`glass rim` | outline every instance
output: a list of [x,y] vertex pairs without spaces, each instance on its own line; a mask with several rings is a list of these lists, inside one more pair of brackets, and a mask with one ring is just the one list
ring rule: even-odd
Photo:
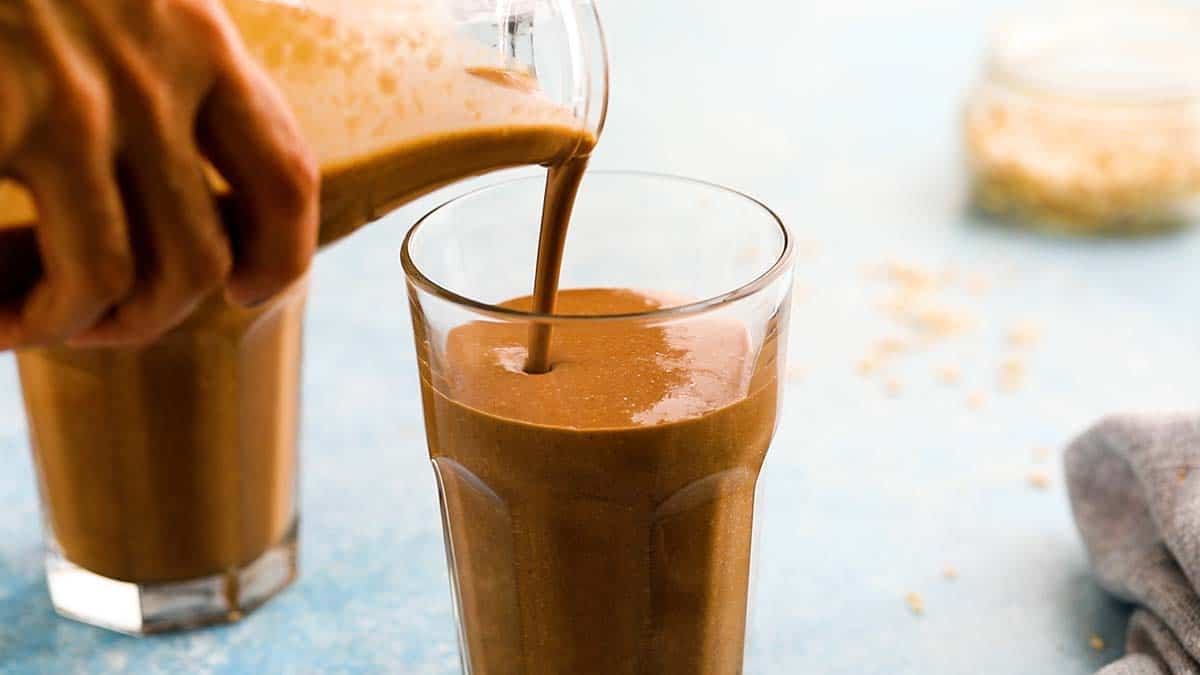
[[774,263],[763,272],[748,282],[721,294],[681,305],[634,313],[594,315],[572,315],[537,313],[502,307],[470,298],[450,290],[428,278],[414,261],[410,253],[410,244],[416,233],[434,216],[449,207],[479,195],[504,189],[518,183],[545,180],[543,176],[520,176],[477,188],[439,204],[415,222],[406,234],[401,247],[401,264],[408,282],[441,299],[493,318],[513,321],[555,323],[593,323],[613,321],[651,321],[677,319],[702,314],[756,294],[775,282],[789,269],[794,256],[795,242],[791,232],[781,217],[762,201],[744,192],[714,182],[666,173],[635,170],[588,170],[586,175],[666,180],[721,192],[754,205],[778,227],[784,243]]

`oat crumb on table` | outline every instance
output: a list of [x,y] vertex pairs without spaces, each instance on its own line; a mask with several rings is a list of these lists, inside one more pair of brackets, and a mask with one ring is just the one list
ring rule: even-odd
[[1049,489],[1051,485],[1051,481],[1049,475],[1042,471],[1033,471],[1028,476],[1028,481],[1031,486],[1039,490],[1045,491]]
[[1039,327],[1030,322],[1022,322],[1012,328],[1009,334],[1009,344],[1014,347],[1030,347],[1036,345],[1039,341],[1041,337],[1041,331]]
[[1089,643],[1092,649],[1096,651],[1102,651],[1105,649],[1106,645],[1105,641],[1100,636],[1096,634],[1092,634],[1089,639]]
[[967,404],[970,409],[976,411],[981,410],[986,403],[986,396],[981,392],[976,391],[971,393],[967,398]]
[[950,581],[956,580],[959,575],[957,568],[950,565],[948,565],[943,568],[942,576],[947,580]]
[[1001,363],[999,377],[999,385],[1001,390],[1010,392],[1018,389],[1023,382],[1026,370],[1023,362],[1015,358],[1010,358]]
[[960,383],[962,379],[962,373],[960,368],[956,366],[945,366],[937,370],[937,377],[943,384],[950,385],[954,385]]
[[1051,450],[1046,447],[1039,447],[1034,449],[1033,454],[1035,462],[1044,462],[1051,456]]
[[923,615],[925,611],[925,605],[922,596],[914,592],[911,592],[905,595],[905,602],[912,613],[918,616]]
[[881,266],[883,275],[890,282],[904,290],[911,292],[921,292],[937,286],[937,279],[935,275],[916,265],[894,261],[885,263]]
[[952,310],[940,308],[926,308],[911,312],[908,318],[917,332],[927,339],[943,339],[957,335],[970,329],[973,323],[969,316],[963,313]]
[[907,349],[907,344],[902,339],[894,337],[887,337],[878,341],[875,347],[877,354],[884,355],[889,355],[901,353]]
[[903,393],[903,387],[902,383],[895,379],[890,379],[885,384],[885,394],[891,398],[895,398],[899,396]]

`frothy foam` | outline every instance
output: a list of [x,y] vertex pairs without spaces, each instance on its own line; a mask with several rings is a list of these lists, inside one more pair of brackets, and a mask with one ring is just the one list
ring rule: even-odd
[[522,78],[514,65],[505,62],[501,52],[456,34],[456,22],[442,3],[425,0],[265,2],[258,0],[227,0],[227,5],[255,57],[266,66],[291,102],[323,165],[350,162],[380,150],[442,136],[489,129],[550,126],[579,127],[572,113],[529,87],[530,78]]

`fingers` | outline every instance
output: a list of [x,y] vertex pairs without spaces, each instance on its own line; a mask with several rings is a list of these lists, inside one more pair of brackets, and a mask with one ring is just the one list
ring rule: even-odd
[[37,199],[40,216],[37,238],[43,266],[41,280],[21,298],[10,301],[0,308],[0,350],[61,341],[92,324],[110,307],[127,294],[133,283],[134,267],[120,196],[109,160],[103,156],[77,159],[66,172],[57,165],[33,166],[24,171],[24,181]]
[[85,328],[129,292],[135,274],[125,215],[113,168],[115,126],[110,93],[92,66],[65,36],[55,9],[45,4],[19,4],[0,11],[0,58],[0,118],[0,173],[17,178],[34,194],[40,222],[31,234],[7,233],[5,257],[27,252],[27,257],[16,265],[17,280],[10,275],[0,313],[0,349],[59,342]]
[[[127,346],[148,343],[183,321],[203,298],[228,283],[227,296],[244,305],[268,299],[306,273],[316,246],[319,174],[281,94],[244,51],[217,0],[141,6],[86,3],[59,17],[57,3],[32,3],[19,18],[32,43],[19,49],[0,35],[0,176],[15,174],[36,196],[39,220],[34,233],[0,238],[0,276],[14,270],[11,257],[36,245],[37,253],[21,269],[23,281],[0,285],[0,349],[66,341],[78,346]],[[223,225],[211,194],[198,143],[233,188],[233,223]],[[122,6],[142,20],[133,31],[118,17]],[[0,33],[14,9],[0,1]],[[31,58],[46,68],[23,67]]]
[[[172,130],[170,125],[159,121],[156,129],[128,148],[121,160],[121,181],[133,228],[133,245],[138,261],[137,277],[132,294],[93,327],[69,341],[72,346],[105,347],[140,345],[153,341],[183,321],[205,297],[224,283],[232,266],[232,255],[189,133]],[[154,115],[162,120],[173,117],[168,112]]]
[[284,100],[268,77],[244,56],[238,56],[237,63],[221,76],[201,113],[198,132],[203,151],[230,184],[236,208],[229,232],[237,260],[227,287],[229,299],[246,306],[261,303],[289,285],[306,273],[317,244],[319,181],[319,171]]
[[15,47],[19,39],[7,22],[2,8],[0,8],[0,167],[4,166],[17,150],[32,126],[36,115],[44,106],[47,96],[46,86],[37,63],[32,61],[24,51]]
[[28,127],[30,117],[25,93],[18,74],[12,66],[13,60],[0,43],[0,167],[15,152]]

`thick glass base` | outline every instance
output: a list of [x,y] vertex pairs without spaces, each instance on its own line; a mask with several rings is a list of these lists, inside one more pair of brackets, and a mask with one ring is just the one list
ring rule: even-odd
[[55,546],[51,546],[46,561],[49,592],[56,611],[62,616],[96,626],[132,635],[143,635],[237,621],[288,586],[296,577],[298,569],[297,533],[294,528],[284,541],[247,565],[224,574],[177,582],[141,584],[110,579],[80,568],[64,558]]

